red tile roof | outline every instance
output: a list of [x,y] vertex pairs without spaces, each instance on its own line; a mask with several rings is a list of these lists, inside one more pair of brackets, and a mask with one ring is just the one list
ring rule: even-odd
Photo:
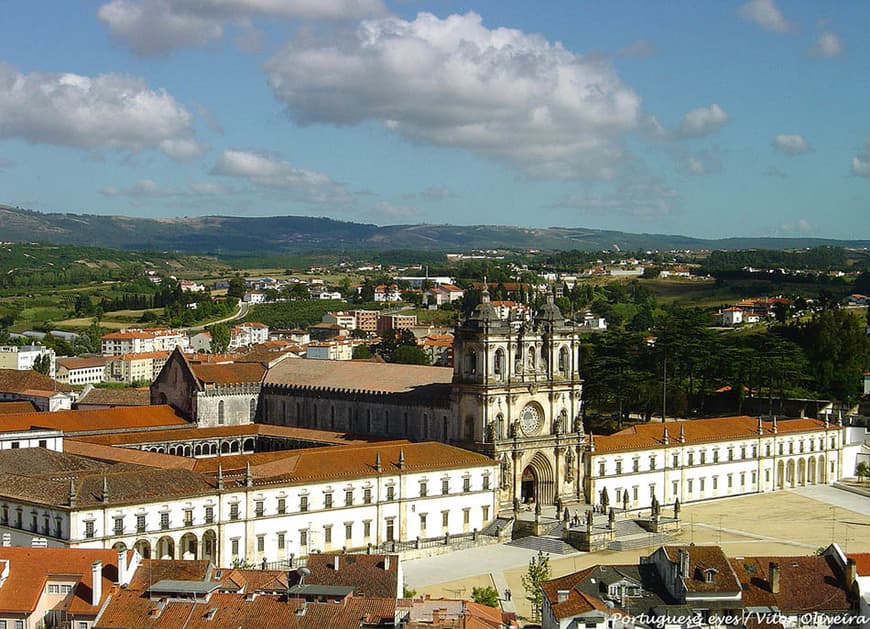
[[846,558],[855,560],[856,564],[857,574],[860,576],[870,576],[870,553],[849,553]]
[[[833,557],[819,556],[793,556],[777,557],[759,556],[729,559],[743,589],[742,600],[744,606],[777,608],[784,613],[823,612],[846,610],[850,608],[849,597],[842,577]],[[780,568],[780,591],[775,594],[770,591],[770,563],[777,563]]]
[[68,434],[88,432],[106,432],[161,427],[188,426],[189,422],[179,415],[168,405],[155,405],[157,406],[123,407],[104,409],[63,411],[48,413],[23,413],[4,416],[0,423],[0,430],[27,430],[34,426],[62,430]]
[[0,415],[24,413],[30,413],[37,412],[31,401],[14,401],[12,402],[0,402]]
[[22,371],[10,369],[0,369],[0,392],[5,393],[23,393],[27,391],[35,391],[43,393],[64,392],[73,391],[70,386],[57,382],[51,378],[35,371],[29,370]]
[[[311,573],[306,579],[307,583],[322,585],[340,585],[354,587],[353,595],[383,598],[395,598],[402,593],[398,575],[399,555],[373,555],[324,553],[309,555],[307,566]],[[338,561],[338,570],[334,569],[336,560]]]
[[[706,593],[741,592],[741,586],[723,550],[718,546],[686,545],[688,546],[663,546],[662,549],[669,560],[673,563],[679,565],[679,554],[682,549],[689,553],[689,574],[682,577],[687,592],[691,593],[700,592]],[[705,577],[705,571],[712,571],[712,578],[708,581]]]
[[453,368],[382,363],[376,364],[365,362],[301,360],[286,360],[269,370],[264,382],[268,384],[286,385],[319,389],[365,391],[388,393],[400,393],[411,392],[416,388],[437,384],[448,384],[452,382]]
[[[101,605],[112,590],[114,581],[117,577],[117,550],[50,548],[0,547],[0,561],[9,561],[9,575],[0,589],[0,613],[31,613],[35,610],[51,575],[64,576],[64,581],[69,582],[70,577],[79,579],[79,585],[74,588],[72,598],[64,604],[70,613],[94,616],[100,607],[91,605],[92,586],[92,564],[96,561],[102,561],[102,590]],[[132,554],[128,552],[128,561]]]
[[258,383],[262,381],[267,369],[261,364],[253,362],[238,362],[240,363],[216,364],[198,364],[194,363],[190,365],[191,369],[196,377],[202,382],[208,384],[225,384]]
[[75,405],[77,407],[88,406],[102,406],[106,407],[125,406],[150,406],[150,391],[146,388],[110,388],[94,387],[86,394],[78,399]]
[[[739,416],[660,423],[640,424],[607,436],[594,435],[595,453],[664,448],[664,430],[667,429],[670,446],[678,445],[681,429],[684,433],[686,444],[716,443],[720,441],[757,438],[759,419],[746,416]],[[777,434],[825,431],[825,422],[813,419],[777,420]],[[762,425],[763,436],[772,436],[773,422],[764,421]]]

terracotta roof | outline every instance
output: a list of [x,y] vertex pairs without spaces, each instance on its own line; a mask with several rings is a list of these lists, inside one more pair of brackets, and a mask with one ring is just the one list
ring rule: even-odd
[[37,412],[31,401],[14,401],[12,402],[0,402],[0,415],[23,413],[28,413]]
[[221,582],[221,589],[242,592],[285,592],[290,585],[287,572],[274,570],[228,569],[216,571],[214,577]]
[[433,385],[444,385],[452,382],[453,374],[452,368],[384,363],[380,364],[346,361],[287,360],[269,370],[265,378],[264,383],[323,389],[379,392],[386,393],[406,393]]
[[191,364],[190,367],[197,379],[206,384],[224,384],[257,383],[261,382],[266,372],[266,368],[261,364],[254,362],[240,362],[238,363],[216,364]]
[[159,427],[186,426],[190,423],[180,416],[168,405],[154,405],[156,406],[123,407],[104,409],[60,411],[49,413],[23,413],[4,416],[0,424],[1,430],[27,430],[34,426],[62,430],[67,434],[94,432],[111,432],[132,429],[145,429]]
[[106,462],[126,463],[167,469],[172,468],[193,470],[195,465],[193,458],[144,451],[133,448],[123,448],[69,438],[64,440],[64,452]]
[[[306,579],[305,583],[323,585],[341,585],[353,587],[353,595],[383,598],[395,598],[401,594],[398,567],[399,559],[398,555],[376,555],[323,553],[310,555],[306,564],[311,573]],[[334,569],[336,559],[338,563],[338,570]],[[389,556],[389,566],[385,564]]]
[[[715,546],[689,545],[685,546],[663,546],[662,549],[669,560],[675,564],[679,565],[679,554],[682,549],[689,553],[689,575],[683,575],[682,580],[688,593],[706,593],[741,592],[741,585],[737,577],[721,547]],[[712,574],[711,578],[707,580],[707,574]]]
[[86,406],[104,406],[108,407],[125,406],[150,406],[150,391],[146,388],[110,388],[94,387],[88,391],[85,395],[79,398],[76,404],[77,407]]
[[[786,614],[800,612],[828,612],[850,609],[850,600],[840,570],[833,557],[821,556],[802,556],[731,558],[730,562],[743,588],[742,599],[744,607],[764,607],[777,608]],[[775,594],[770,591],[770,563],[777,563],[780,568],[780,591]]]
[[143,559],[130,580],[128,589],[132,590],[145,591],[152,584],[164,579],[199,581],[203,581],[209,578],[212,566],[208,560],[165,560]]
[[100,607],[91,605],[92,587],[92,564],[96,561],[102,561],[102,590],[101,605],[112,590],[114,581],[117,577],[117,550],[52,548],[0,547],[0,561],[9,561],[9,574],[0,589],[0,612],[13,613],[31,613],[35,610],[51,575],[63,576],[67,583],[71,577],[78,577],[79,583],[73,590],[72,598],[64,603],[66,609],[71,613],[94,616]]
[[860,576],[870,576],[870,553],[849,553],[846,558],[855,560],[856,564],[857,574]]
[[99,356],[93,357],[81,357],[59,358],[56,361],[56,367],[64,367],[70,370],[81,369],[85,369],[105,366],[107,362],[107,357]]
[[[680,445],[679,438],[681,430],[684,430],[685,444],[715,443],[720,441],[757,438],[759,419],[747,416],[739,416],[660,423],[653,423],[636,425],[608,436],[594,435],[595,453],[664,448],[664,430],[667,429],[670,446]],[[777,434],[825,431],[825,422],[813,419],[790,419],[777,421]],[[773,436],[773,422],[764,421],[762,425],[763,436]]]
[[[603,601],[576,588],[590,575],[598,569],[598,565],[587,569],[544,582],[541,586],[543,594],[550,604],[551,609],[556,619],[570,618],[577,615],[596,610],[607,611],[619,611],[607,609]],[[567,599],[559,603],[558,591],[568,591]]]
[[270,482],[302,483],[330,479],[355,478],[378,475],[375,466],[377,455],[380,454],[383,474],[395,474],[399,471],[398,464],[400,453],[404,452],[404,471],[408,472],[465,467],[492,466],[496,464],[493,460],[483,455],[445,444],[433,442],[409,443],[404,440],[356,445],[345,445],[197,459],[195,470],[202,473],[216,473],[220,463],[225,478],[235,473],[238,477],[244,473],[246,464],[250,462],[255,484],[260,480],[266,479]]
[[130,329],[106,334],[101,337],[102,340],[120,340],[145,339],[161,337],[177,336],[181,333],[165,328],[147,328],[139,330]]
[[356,629],[377,625],[393,626],[396,604],[394,599],[349,598],[341,603],[304,603],[301,599],[288,601],[284,595],[258,595],[248,601],[244,595],[229,593],[212,593],[206,605],[200,601],[193,603],[169,600],[164,603],[149,600],[138,591],[121,590],[113,597],[95,625],[96,629],[120,628],[131,629],[176,629],[183,626],[187,629],[236,629],[240,627],[256,627],[260,629],[285,629],[290,626],[299,629]]
[[67,385],[57,382],[51,378],[35,371],[27,370],[0,369],[0,392],[5,393],[22,393],[26,391],[53,392],[68,392],[73,390]]

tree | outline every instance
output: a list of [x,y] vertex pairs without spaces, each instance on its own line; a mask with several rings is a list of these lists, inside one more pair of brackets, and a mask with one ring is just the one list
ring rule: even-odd
[[870,475],[870,467],[866,461],[862,461],[857,464],[855,472],[858,478],[859,482],[864,482],[862,481]]
[[371,351],[368,346],[364,345],[358,345],[353,348],[352,353],[352,359],[357,360],[369,359],[372,355]]
[[471,595],[473,601],[477,603],[496,608],[499,606],[499,593],[495,588],[491,586],[480,587],[474,586]]
[[424,365],[430,364],[429,358],[425,351],[418,347],[410,345],[399,345],[393,353],[393,362],[401,364]]
[[230,297],[243,298],[246,291],[245,280],[238,273],[229,280],[229,284],[227,294]]
[[212,338],[210,348],[213,353],[224,353],[228,350],[231,336],[229,327],[225,324],[214,324],[209,328]]
[[542,598],[542,584],[550,578],[549,555],[540,551],[530,559],[528,568],[526,574],[522,576],[521,582],[527,594],[527,600],[531,603],[533,621],[541,618]]
[[34,361],[32,367],[33,370],[46,376],[50,375],[51,365],[51,359],[49,353],[41,353]]

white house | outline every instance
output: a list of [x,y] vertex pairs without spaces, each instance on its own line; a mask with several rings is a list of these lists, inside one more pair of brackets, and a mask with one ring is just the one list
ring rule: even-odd
[[744,313],[742,309],[735,307],[730,307],[720,311],[718,315],[718,321],[721,326],[730,327],[740,324],[744,322]]
[[9,369],[21,371],[27,371],[32,369],[35,362],[42,356],[48,356],[49,360],[49,377],[55,377],[56,371],[56,359],[54,350],[41,345],[25,345],[23,346],[0,346],[0,369]]
[[315,342],[310,343],[306,349],[306,358],[310,359],[329,360],[351,360],[353,356],[353,343],[349,340],[335,339],[331,341]]
[[101,383],[106,381],[106,372],[107,358],[102,356],[88,356],[84,357],[63,357],[56,360],[56,379],[60,382],[71,385],[80,385]]
[[269,339],[269,327],[263,323],[255,322],[246,322],[232,328],[229,345],[231,350],[267,342]]
[[177,345],[184,350],[189,349],[189,340],[185,332],[164,328],[130,328],[101,336],[101,353],[105,355],[113,355],[134,354],[159,351],[172,351]]
[[394,302],[401,301],[401,293],[398,286],[394,283],[389,285],[379,285],[374,288],[374,302]]
[[266,295],[261,291],[246,291],[243,297],[243,301],[252,304],[261,304],[266,302]]

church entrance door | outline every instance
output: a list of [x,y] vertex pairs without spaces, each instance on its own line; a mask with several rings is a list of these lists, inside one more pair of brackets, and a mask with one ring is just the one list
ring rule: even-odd
[[536,502],[537,496],[537,476],[535,471],[531,465],[526,467],[522,474],[521,485],[521,501],[523,504],[527,504]]

